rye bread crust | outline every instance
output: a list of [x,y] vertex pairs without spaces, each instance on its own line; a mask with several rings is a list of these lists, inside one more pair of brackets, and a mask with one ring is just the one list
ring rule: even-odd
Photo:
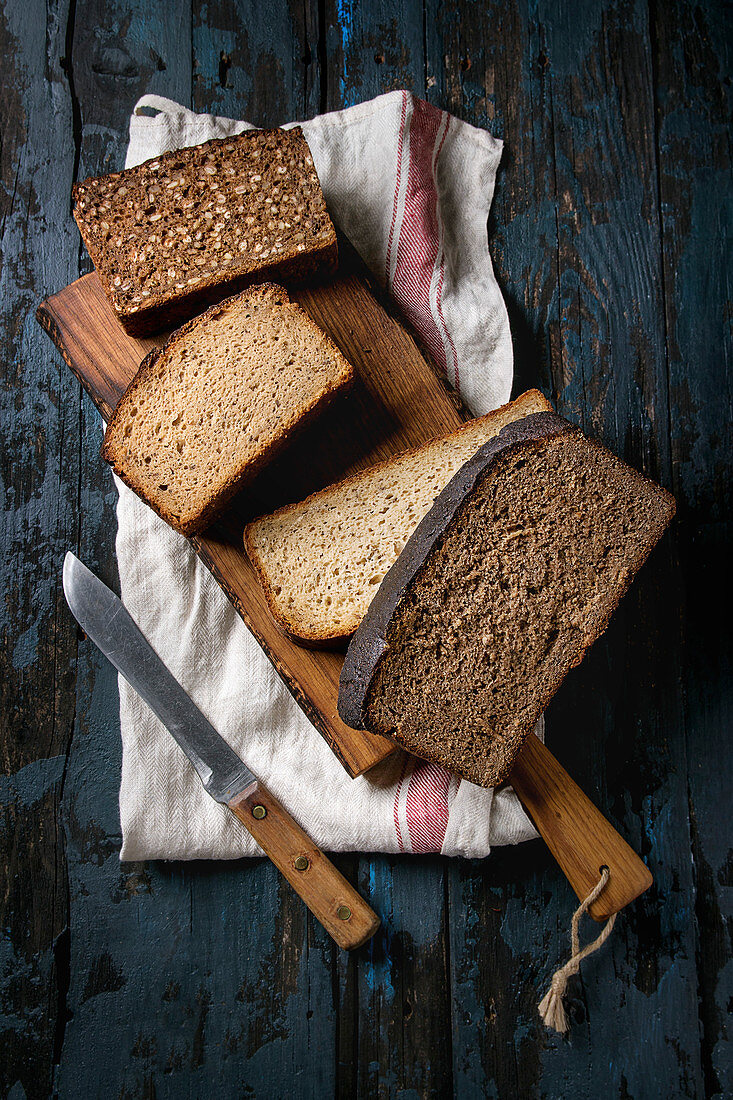
[[[301,127],[293,127],[288,130],[256,130],[161,154],[136,167],[75,183],[72,188],[73,214],[104,290],[119,321],[130,335],[143,336],[170,328],[218,301],[258,282],[275,281],[298,285],[328,277],[337,269],[338,257],[336,232],[325,208],[322,192],[318,184],[313,215],[326,226],[325,236],[311,240],[302,252],[290,237],[294,230],[282,230],[284,239],[280,254],[252,262],[249,254],[214,272],[203,275],[189,265],[187,275],[196,272],[197,284],[151,291],[142,280],[136,289],[150,295],[134,304],[119,288],[120,278],[113,251],[101,231],[103,216],[99,213],[89,217],[84,209],[105,198],[101,188],[135,184],[149,165],[158,162],[163,168],[160,179],[164,180],[166,166],[183,162],[179,172],[196,172],[207,153],[217,153],[226,146],[245,151],[249,143],[275,138],[292,146],[290,152],[295,152],[310,165],[312,158]],[[124,211],[129,220],[128,238],[120,247],[127,250],[139,242],[133,233],[140,210]],[[160,270],[171,263],[161,248]],[[180,213],[180,225],[186,225],[186,214]],[[120,216],[113,205],[112,212],[104,217]],[[314,166],[310,171],[317,177]],[[113,252],[112,262],[107,254]]]
[[[128,386],[109,420],[100,453],[118,477],[164,520],[182,534],[190,537],[206,528],[223,509],[232,497],[248,483],[316,417],[338,395],[348,390],[354,381],[353,367],[339,385],[329,385],[303,413],[297,422],[282,432],[272,444],[249,463],[246,471],[237,477],[227,479],[205,508],[190,522],[180,521],[146,497],[144,485],[137,479],[135,469],[127,470],[118,459],[116,445],[128,408],[138,391],[146,386],[155,369],[161,355],[186,339],[199,325],[215,318],[226,311],[246,290],[214,305],[173,332],[161,347],[152,349],[144,358],[137,373]],[[254,288],[258,292],[275,291],[285,304],[291,301],[287,293],[282,287],[271,283],[263,283]],[[329,336],[321,332],[323,342],[341,357],[341,353]]]
[[[380,588],[361,626],[352,639],[341,675],[338,707],[341,718],[353,728],[370,728],[370,692],[381,664],[389,652],[387,637],[392,619],[401,601],[430,558],[459,508],[481,479],[488,476],[515,452],[540,449],[547,440],[559,435],[582,434],[578,428],[553,414],[536,414],[505,428],[497,439],[490,441],[458,473],[420,525]],[[539,695],[523,729],[502,739],[496,757],[478,772],[428,744],[419,746],[419,756],[448,768],[458,776],[485,786],[495,786],[507,779],[516,756],[568,671],[566,666],[557,666],[545,691]],[[622,585],[572,663],[578,665],[587,650],[606,628],[611,617],[634,577],[674,514],[675,501],[664,489],[659,489],[661,506],[657,515],[650,520],[648,545],[637,547]],[[375,729],[411,751],[416,752],[415,744],[401,738],[399,730]],[[630,468],[628,478],[646,479]],[[601,444],[587,440],[600,453],[605,451]]]

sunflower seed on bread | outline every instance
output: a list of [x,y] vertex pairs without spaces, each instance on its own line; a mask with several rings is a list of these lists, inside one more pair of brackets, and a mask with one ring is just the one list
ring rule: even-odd
[[129,170],[79,182],[73,186],[74,216],[105,291],[119,320],[130,334],[141,335],[171,326],[248,284],[261,281],[298,281],[334,270],[337,259],[336,238],[310,151],[300,128],[285,130],[255,130],[160,155]]

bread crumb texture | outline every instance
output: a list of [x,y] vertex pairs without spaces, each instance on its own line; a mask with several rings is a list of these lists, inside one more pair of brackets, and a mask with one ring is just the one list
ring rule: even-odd
[[674,513],[673,498],[599,445],[576,432],[552,438],[542,446],[526,446],[499,457],[464,502],[418,572],[393,615],[387,633],[388,650],[376,669],[366,700],[367,728],[394,738],[415,754],[437,762],[487,788],[506,780],[518,751],[564,677],[605,629],[614,608]]
[[249,523],[245,536],[248,553],[259,571],[273,616],[288,633],[306,642],[320,642],[347,636],[356,630],[383,579],[418,524],[455,473],[488,439],[495,437],[506,424],[536,412],[551,411],[551,406],[539,391],[529,391],[515,401],[451,433],[310,496],[305,501]]
[[335,259],[336,239],[310,151],[299,127],[290,130],[254,131],[161,155],[125,171],[87,180],[74,186],[75,218],[112,305],[122,320],[133,321],[134,315],[161,307],[172,299],[188,299],[210,287],[286,265],[291,278],[312,271],[314,255],[332,265]]
[[337,348],[280,287],[267,284],[249,290],[211,309],[172,335],[161,350],[151,353],[123,397],[108,426],[102,452],[118,474],[165,519],[185,534],[199,530],[239,487],[286,441],[296,427],[351,381],[353,370]]

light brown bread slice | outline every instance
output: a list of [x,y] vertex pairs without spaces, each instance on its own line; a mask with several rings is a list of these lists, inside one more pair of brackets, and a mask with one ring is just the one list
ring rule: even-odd
[[345,723],[390,737],[410,751],[486,788],[506,780],[523,742],[566,675],[605,629],[616,606],[675,512],[674,498],[564,420],[546,412],[509,425],[498,438],[487,443],[455,476],[422,521],[384,581],[349,647],[341,675],[338,708]]
[[255,130],[164,154],[125,171],[86,180],[73,186],[74,216],[105,291],[126,331],[138,335],[171,327],[218,300],[255,281],[299,281],[333,269],[337,261],[337,242],[308,145],[299,126],[286,130]]
[[495,436],[506,424],[536,412],[551,411],[550,404],[539,391],[528,391],[506,406],[470,422],[453,433],[395,457],[249,524],[245,530],[245,546],[262,582],[273,617],[288,635],[306,644],[318,645],[351,635],[363,617],[381,581],[425,513],[454,474],[487,440]]
[[353,382],[353,369],[335,345],[278,286],[263,283],[221,303],[172,334],[164,346],[149,353],[118,405],[106,430],[102,454],[118,475],[165,520],[185,535],[201,531],[233,494],[287,442],[294,432]]

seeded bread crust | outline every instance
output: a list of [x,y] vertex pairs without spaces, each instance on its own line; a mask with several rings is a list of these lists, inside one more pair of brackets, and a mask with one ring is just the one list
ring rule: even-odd
[[[322,345],[334,354],[343,367],[342,377],[337,383],[326,386],[307,408],[303,408],[298,419],[283,429],[272,445],[261,451],[238,476],[227,479],[195,518],[186,522],[150,499],[134,467],[127,466],[122,453],[121,444],[130,409],[135,403],[137,395],[149,387],[160,358],[176,347],[196,339],[197,330],[205,323],[225,314],[232,304],[251,295],[260,298],[275,294],[280,302],[291,303],[288,294],[282,287],[267,282],[246,290],[215,305],[171,334],[164,345],[149,352],[116,407],[109,421],[100,454],[123,482],[145,501],[163,519],[182,534],[190,536],[206,528],[237,492],[247,483],[339,394],[348,390],[353,382],[353,369],[330,338],[319,329],[318,334]],[[295,309],[312,329],[317,327],[297,304]]]
[[[312,494],[300,502],[285,506],[266,516],[260,517],[247,524],[244,531],[245,549],[261,583],[271,615],[282,631],[293,641],[314,648],[322,647],[341,642],[351,636],[358,625],[357,620],[347,628],[322,627],[313,622],[306,628],[287,613],[273,591],[274,578],[259,548],[257,538],[259,530],[270,521],[304,512],[310,507],[331,499],[337,494],[362,483],[366,485],[378,483],[381,473],[393,467],[409,454],[418,456],[424,453],[426,462],[430,461],[430,452],[436,443],[453,440],[457,443],[480,422],[490,425],[512,411],[516,420],[524,418],[533,407],[541,406],[551,412],[551,405],[538,390],[528,390],[513,401],[473,421],[468,422],[448,435],[431,439],[410,451],[404,451]],[[404,537],[402,530],[394,534]],[[353,521],[358,522],[359,517],[355,516]]]
[[74,215],[103,287],[125,331],[138,336],[170,328],[213,303],[256,282],[274,280],[299,284],[333,273],[338,261],[336,237],[309,149],[299,126],[288,130],[254,130],[161,155],[125,171],[87,180],[73,185]]
[[[340,679],[338,710],[343,721],[354,729],[368,728],[390,737],[403,747],[447,768],[462,778],[486,786],[496,786],[507,779],[516,756],[565,675],[564,670],[545,694],[536,700],[535,711],[519,733],[502,739],[500,760],[493,767],[490,760],[479,774],[460,760],[424,745],[419,748],[401,737],[398,730],[376,729],[371,719],[370,696],[380,664],[391,655],[388,637],[392,620],[400,604],[440,544],[458,510],[482,480],[512,455],[540,450],[548,440],[558,436],[582,435],[579,428],[554,414],[540,413],[506,426],[497,438],[486,443],[451,481],[416,530],[380,587],[366,615],[349,646]],[[666,515],[654,531],[651,545],[630,568],[623,587],[583,649],[578,653],[574,663],[579,664],[588,648],[605,630],[613,612],[651,548],[661,535],[674,514],[676,502],[668,492],[657,487]],[[605,451],[601,444],[588,440],[600,453]]]

